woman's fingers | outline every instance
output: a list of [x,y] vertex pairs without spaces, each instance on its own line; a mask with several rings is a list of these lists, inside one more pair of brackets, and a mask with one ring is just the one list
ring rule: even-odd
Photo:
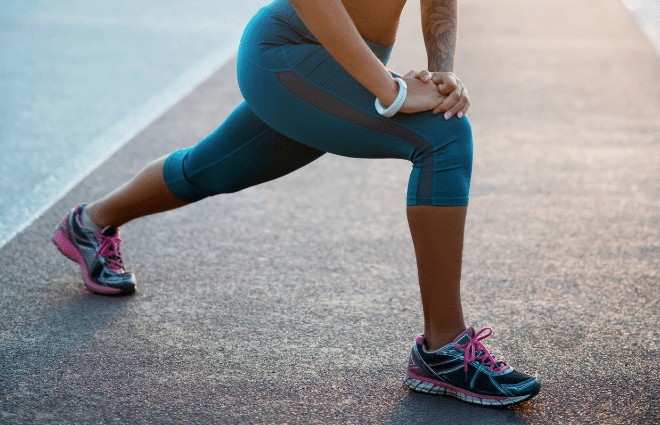
[[407,88],[407,96],[400,111],[406,113],[422,112],[423,111],[431,110],[444,100],[444,96],[439,93],[435,84],[429,84],[416,77],[413,78],[405,77]]
[[420,71],[416,71],[412,70],[406,74],[405,77],[413,77],[418,79],[424,82],[430,82],[433,78],[433,73],[430,72],[426,70]]
[[461,99],[461,93],[459,90],[455,90],[448,94],[447,94],[443,101],[438,105],[434,109],[434,113],[444,113],[445,119],[449,119],[453,116],[453,112],[451,110]]
[[453,73],[447,72],[440,73],[433,73],[433,80],[438,86],[440,93],[444,95],[449,95],[453,92],[457,90],[462,85]]
[[[402,77],[408,79],[408,97],[400,112],[417,112],[427,110],[433,110],[434,114],[443,113],[446,120],[454,116],[461,118],[465,115],[470,105],[467,91],[463,86],[462,82],[452,73],[448,72],[439,72],[419,71],[411,70]],[[428,85],[429,81],[435,83],[435,85]]]
[[469,99],[467,91],[465,88],[461,87],[460,92],[456,91],[452,92],[443,102],[442,104],[435,108],[434,112],[444,112],[445,119],[449,119],[453,116],[457,116],[459,118],[463,118],[469,107]]
[[469,107],[469,98],[466,91],[463,87],[460,98],[458,101],[449,111],[451,114],[461,119]]
[[439,93],[443,100],[433,108],[434,114],[443,113],[446,119],[459,115],[462,117],[466,112],[469,105],[469,99],[461,81],[451,72],[431,72],[424,70],[415,73],[416,78],[426,82],[432,82],[436,84]]
[[[438,85],[438,91],[442,94],[446,96],[442,103],[441,103],[435,107],[433,112],[436,114],[443,113],[445,119],[449,119],[454,116],[458,116],[460,118],[465,115],[469,106],[469,97],[467,91],[460,80],[450,73],[443,73],[441,76],[441,81]],[[447,91],[448,89],[453,87],[453,91]],[[434,82],[436,79],[434,75]]]
[[468,98],[468,101],[466,105],[465,104],[464,108],[456,115],[460,118],[467,114],[467,110],[469,109],[470,103]]
[[422,71],[420,71],[419,74],[418,78],[425,82],[429,82],[432,81],[433,75],[431,72],[424,70]]

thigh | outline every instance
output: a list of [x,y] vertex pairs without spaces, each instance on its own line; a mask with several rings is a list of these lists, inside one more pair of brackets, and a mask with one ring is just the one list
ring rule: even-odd
[[[258,55],[251,52],[259,48],[252,45],[242,45],[239,52],[238,77],[242,94],[252,110],[265,122],[277,131],[295,140],[321,150],[344,156],[363,158],[399,158],[414,161],[424,152],[435,149],[452,141],[450,128],[457,124],[431,112],[412,114],[398,114],[389,119],[379,115],[374,107],[375,96],[367,90],[346,71],[321,45],[309,42],[268,47]],[[252,53],[241,53],[246,50]]]
[[320,157],[324,152],[296,141],[274,130],[257,117],[244,101],[232,113],[216,130],[193,147],[173,153],[166,162],[164,172],[166,183],[174,195],[187,202],[193,202],[215,194],[235,192],[282,176],[302,167]]
[[[472,137],[468,118],[445,120],[442,115],[435,115],[430,111],[414,114],[398,114],[388,119],[379,115],[374,108],[375,97],[338,64],[322,45],[318,43],[304,26],[293,10],[287,7],[275,8],[287,2],[274,2],[272,8],[266,8],[251,21],[244,34],[238,54],[238,74],[239,86],[246,101],[258,117],[279,133],[316,149],[344,156],[363,158],[399,158],[413,161],[413,168],[409,182],[408,204],[451,205],[463,205],[467,203],[472,161]],[[380,60],[385,63],[389,54],[389,48],[366,42]]]

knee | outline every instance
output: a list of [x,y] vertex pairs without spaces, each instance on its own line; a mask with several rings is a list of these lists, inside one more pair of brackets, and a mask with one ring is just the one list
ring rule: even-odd
[[429,126],[425,135],[426,145],[418,153],[414,159],[415,164],[409,185],[408,200],[408,205],[442,205],[446,206],[467,205],[471,178],[473,153],[471,128],[468,120],[464,117],[460,119],[454,117],[448,121],[442,119],[434,121],[433,126]]
[[445,138],[441,137],[440,145],[436,147],[441,150],[445,146],[451,144],[456,151],[460,152],[464,155],[466,160],[469,159],[471,162],[472,156],[472,134],[471,125],[467,117],[465,115],[462,119],[454,118],[450,119],[448,123],[449,125],[447,129],[445,129]]
[[465,115],[462,119],[454,118],[453,121],[454,121],[452,130],[453,136],[450,138],[449,147],[455,157],[456,162],[462,165],[463,167],[471,172],[473,156],[473,143],[471,126],[469,121]]
[[454,123],[456,136],[457,139],[465,142],[470,145],[472,144],[472,134],[471,125],[466,115],[465,117],[459,119],[457,118],[454,119]]
[[434,120],[434,125],[430,126],[425,133],[425,145],[421,147],[413,159],[414,162],[419,164],[437,162],[438,160],[451,162],[453,166],[460,166],[471,169],[473,154],[473,149],[472,132],[470,123],[465,115],[463,118],[459,119],[455,117],[447,121],[441,118]]

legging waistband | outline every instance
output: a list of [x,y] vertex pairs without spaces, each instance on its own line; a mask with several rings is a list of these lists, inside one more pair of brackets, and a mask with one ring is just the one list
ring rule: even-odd
[[[303,22],[292,5],[288,0],[276,0],[259,10],[249,23],[244,34],[249,33],[251,34],[258,33],[260,38],[259,44],[265,46],[275,46],[289,44],[298,44],[302,43],[321,44]],[[386,64],[390,57],[393,46],[383,46],[368,40],[364,39],[365,42],[382,63]],[[257,26],[258,31],[249,31],[251,26]]]

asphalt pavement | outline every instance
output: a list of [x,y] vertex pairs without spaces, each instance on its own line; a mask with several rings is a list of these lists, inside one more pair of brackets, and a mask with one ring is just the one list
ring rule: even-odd
[[[470,90],[475,159],[465,246],[462,289],[466,319],[474,328],[493,327],[494,333],[486,342],[492,353],[519,369],[538,376],[544,388],[536,398],[512,408],[498,410],[465,404],[454,399],[413,393],[401,385],[413,338],[423,329],[413,250],[405,217],[405,195],[410,165],[404,161],[348,159],[329,155],[282,179],[235,194],[210,198],[182,209],[131,222],[122,227],[124,261],[138,276],[138,293],[122,298],[98,296],[85,289],[77,265],[60,255],[50,240],[54,226],[73,205],[98,198],[131,176],[150,160],[194,143],[214,129],[240,101],[233,60],[138,135],[0,251],[0,423],[93,423],[152,424],[207,423],[572,424],[657,423],[660,419],[660,292],[660,59],[619,0],[490,0],[463,0],[456,72]],[[407,5],[390,67],[399,72],[426,67],[417,3]]]

